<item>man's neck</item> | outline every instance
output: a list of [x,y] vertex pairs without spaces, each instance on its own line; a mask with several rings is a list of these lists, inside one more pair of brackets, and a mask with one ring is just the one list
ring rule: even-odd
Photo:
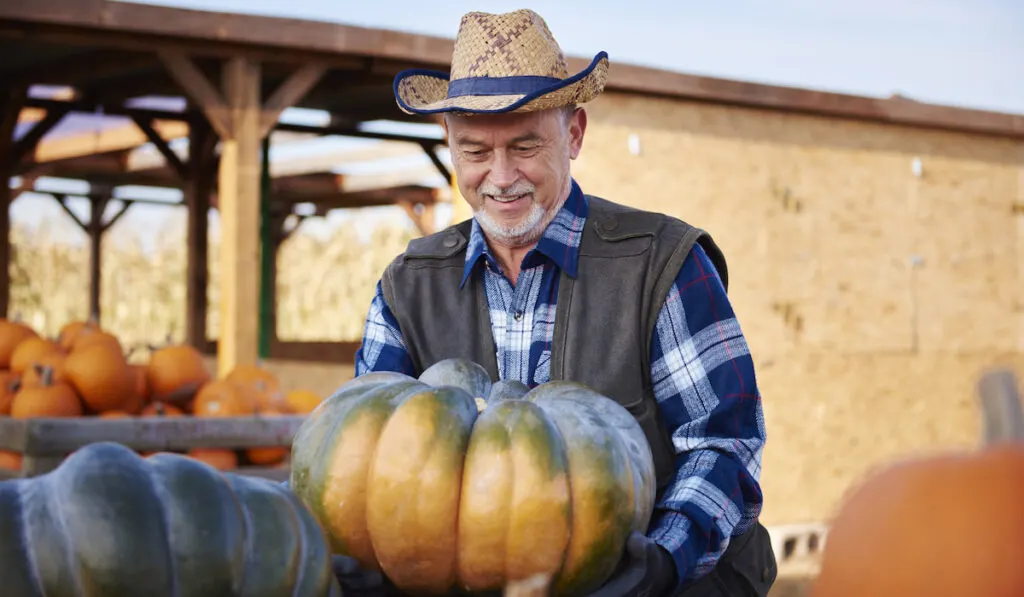
[[521,270],[521,265],[527,253],[537,245],[537,241],[525,246],[510,247],[502,245],[498,243],[488,241],[488,246],[492,255],[501,267],[503,272],[508,278],[514,286],[517,284],[518,276]]

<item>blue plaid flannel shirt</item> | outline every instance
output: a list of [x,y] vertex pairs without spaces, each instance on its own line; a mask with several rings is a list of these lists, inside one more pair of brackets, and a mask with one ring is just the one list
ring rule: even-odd
[[[708,573],[726,549],[730,537],[748,529],[758,517],[763,502],[759,482],[763,446],[766,438],[762,406],[748,346],[715,268],[698,244],[684,263],[658,317],[651,348],[651,376],[661,415],[671,434],[677,455],[675,480],[658,495],[655,513],[647,534],[672,554],[680,577],[677,589]],[[483,275],[501,379],[516,379],[532,387],[548,380],[555,308],[560,270],[576,275],[579,245],[587,214],[587,200],[574,180],[571,194],[534,249],[525,256],[517,285],[513,286],[488,251],[481,229],[474,219],[467,250],[463,282],[472,274]],[[356,375],[382,370],[415,373],[396,320],[384,302],[379,283],[367,317],[362,345],[355,355]]]

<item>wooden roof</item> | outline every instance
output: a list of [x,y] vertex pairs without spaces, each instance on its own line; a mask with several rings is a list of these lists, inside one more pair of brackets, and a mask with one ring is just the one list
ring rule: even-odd
[[[35,0],[0,3],[0,76],[9,83],[27,80],[85,86],[91,103],[100,105],[119,96],[158,93],[181,94],[154,54],[155,47],[184,49],[198,56],[216,57],[241,52],[264,58],[267,89],[274,87],[301,62],[321,60],[332,68],[297,106],[331,111],[341,123],[376,119],[411,120],[395,107],[391,86],[393,77],[401,68],[422,67],[446,70],[452,48],[452,39],[313,21],[200,11],[100,0]],[[881,99],[697,76],[618,63],[613,58],[608,90],[673,97],[743,106],[1024,139],[1024,116],[922,103],[896,97]],[[572,57],[570,68],[581,68],[589,59]],[[214,71],[216,65],[199,61],[205,70]]]

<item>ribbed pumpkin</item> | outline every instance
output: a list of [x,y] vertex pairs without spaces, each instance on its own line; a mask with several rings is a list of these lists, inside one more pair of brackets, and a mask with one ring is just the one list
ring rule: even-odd
[[55,417],[77,417],[83,415],[83,405],[71,386],[66,383],[53,381],[52,369],[40,367],[40,383],[21,387],[13,399],[11,406],[11,417],[16,418]]
[[[65,375],[89,410],[96,413],[118,409],[124,410],[126,406],[131,405],[136,387],[136,381],[123,354],[114,346],[103,343],[96,343],[83,348],[74,348],[64,363]],[[88,336],[82,335],[80,339]]]
[[179,455],[160,453],[144,459],[121,445],[103,442],[89,445],[74,452],[56,470],[38,477],[0,482],[0,584],[4,594],[31,597],[223,596],[320,597],[340,594],[330,566],[330,552],[322,529],[294,495],[273,481],[218,472],[212,467]]
[[1024,593],[1024,443],[1024,415],[1014,379],[1001,371],[985,375],[980,384],[984,434],[979,450],[960,450],[912,457],[878,468],[848,493],[830,527],[821,569],[812,586],[811,597],[1021,597]]
[[35,364],[24,372],[21,379],[21,385],[24,387],[39,385],[41,381],[40,375],[43,370],[49,369],[52,373],[52,381],[55,383],[68,383],[68,378],[65,369],[65,365],[67,357],[65,353],[61,352],[55,353],[48,353],[36,359]]
[[619,404],[577,383],[557,382],[542,385],[523,395],[502,385],[502,400],[488,401],[493,384],[482,367],[466,360],[440,361],[416,379],[397,373],[370,373],[348,382],[309,415],[293,441],[290,485],[327,530],[335,551],[356,558],[365,568],[382,570],[399,589],[411,594],[443,594],[453,590],[490,591],[539,573],[553,576],[553,595],[581,595],[598,587],[615,571],[630,530],[646,531],[653,509],[655,482],[652,452],[636,420]]
[[97,319],[94,315],[87,320],[81,321],[72,321],[67,323],[60,328],[58,335],[58,342],[64,351],[70,351],[76,340],[79,335],[86,331],[99,329]]
[[193,412],[195,416],[210,417],[223,417],[250,416],[256,413],[258,404],[255,390],[249,386],[233,383],[224,379],[217,379],[209,382],[200,388],[193,403]]
[[212,378],[207,369],[202,354],[191,345],[169,345],[153,351],[146,365],[146,374],[149,389],[152,399],[177,405],[184,404],[193,398],[200,387]]
[[35,336],[23,340],[14,350],[11,357],[10,370],[20,374],[25,373],[42,359],[48,355],[63,352],[58,343],[42,337]]
[[75,337],[73,341],[69,352],[74,353],[96,346],[104,346],[122,354],[125,352],[123,346],[118,337],[97,327],[85,327]]
[[0,416],[5,416],[10,415],[12,403],[21,386],[21,380],[19,375],[9,371],[0,371]]
[[10,368],[13,355],[18,346],[25,340],[38,336],[37,332],[27,325],[17,320],[0,319],[0,369],[6,369]]
[[286,393],[285,400],[288,412],[299,414],[307,414],[313,411],[323,401],[323,396],[309,390],[301,389],[295,389]]
[[239,364],[223,378],[227,381],[253,389],[258,411],[282,411],[288,408],[286,395],[282,390],[278,377],[260,365]]

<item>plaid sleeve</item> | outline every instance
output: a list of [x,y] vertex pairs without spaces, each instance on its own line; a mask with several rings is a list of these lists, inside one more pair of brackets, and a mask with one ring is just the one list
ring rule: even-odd
[[415,375],[413,362],[409,355],[398,323],[384,299],[380,282],[378,281],[375,294],[371,302],[364,329],[362,343],[355,355],[355,377],[373,371],[393,371]]
[[672,437],[676,453],[676,476],[659,497],[648,535],[672,554],[678,571],[679,588],[706,574],[717,562],[732,536],[748,529],[759,516],[763,499],[759,484],[762,451],[766,435],[762,406],[748,346],[715,268],[700,245],[696,245],[684,263],[658,317],[651,348],[652,379],[660,411]]

